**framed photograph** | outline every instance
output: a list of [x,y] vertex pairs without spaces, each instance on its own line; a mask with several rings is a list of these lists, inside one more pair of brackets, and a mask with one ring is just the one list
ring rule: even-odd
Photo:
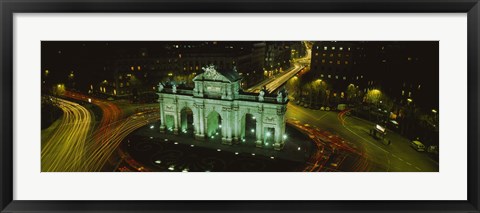
[[1,1],[2,21],[1,94],[1,185],[1,212],[208,212],[212,211],[271,212],[353,212],[357,211],[414,212],[479,212],[478,118],[479,5],[477,0],[457,1],[450,0],[418,1],[289,1],[275,0],[221,2],[213,0],[161,1],[39,1]]

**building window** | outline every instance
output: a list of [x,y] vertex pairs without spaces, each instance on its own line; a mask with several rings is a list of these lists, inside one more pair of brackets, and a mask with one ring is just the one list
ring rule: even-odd
[[345,61],[344,64],[348,65],[348,61]]
[[318,56],[318,53],[315,53],[315,56]]
[[331,75],[328,75],[328,78],[331,78]]
[[338,79],[338,76],[335,76],[336,79]]
[[343,80],[346,80],[346,77],[344,75]]
[[130,67],[131,71],[134,71],[134,67],[132,66]]
[[325,59],[322,59],[322,63],[325,63]]
[[333,46],[330,48],[333,50],[335,50],[335,47]]
[[332,54],[331,52],[330,57],[333,57],[333,53]]
[[339,47],[339,50],[342,51],[343,49],[343,47]]
[[328,50],[328,47],[326,46],[324,46],[324,50]]
[[334,62],[330,60],[329,63],[332,64]]
[[340,65],[340,61],[338,59],[337,61],[337,65]]
[[123,83],[122,82],[119,84],[121,88],[122,86],[123,88]]
[[403,89],[402,91],[402,95],[403,97],[405,93]]
[[141,70],[141,66],[137,66],[137,70],[141,71],[139,70]]
[[126,86],[128,87],[130,85],[129,82],[126,82]]
[[323,53],[322,56],[325,57],[326,55],[326,53]]

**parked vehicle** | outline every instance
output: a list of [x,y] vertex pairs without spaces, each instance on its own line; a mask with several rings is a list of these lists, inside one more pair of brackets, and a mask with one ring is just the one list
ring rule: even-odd
[[417,151],[421,152],[425,151],[425,147],[424,144],[419,141],[412,141],[411,143],[411,147]]

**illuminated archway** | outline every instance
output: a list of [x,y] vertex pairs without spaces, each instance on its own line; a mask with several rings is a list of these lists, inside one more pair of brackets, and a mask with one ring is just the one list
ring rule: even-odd
[[222,124],[222,120],[220,114],[215,111],[211,111],[207,117],[207,137],[210,139],[221,138],[222,136],[222,130],[221,132]]
[[256,138],[257,118],[252,114],[250,113],[245,113],[241,120],[241,142],[247,143],[245,142],[251,142],[255,143],[256,139]]
[[180,112],[180,129],[181,133],[188,134],[193,134],[194,126],[193,112],[191,108],[187,107],[184,107]]

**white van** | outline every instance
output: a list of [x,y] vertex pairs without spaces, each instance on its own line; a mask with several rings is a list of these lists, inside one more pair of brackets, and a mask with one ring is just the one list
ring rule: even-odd
[[425,151],[425,146],[419,141],[412,141],[411,143],[411,147],[415,149],[417,151],[421,151],[421,152]]

